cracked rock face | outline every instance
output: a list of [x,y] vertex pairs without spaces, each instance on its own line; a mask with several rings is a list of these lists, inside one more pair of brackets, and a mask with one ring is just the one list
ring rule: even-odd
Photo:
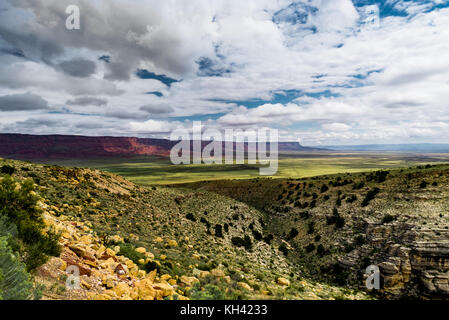
[[434,297],[449,298],[449,230],[437,230],[412,228],[408,225],[398,223],[389,226],[367,225],[366,229],[367,235],[367,244],[352,251],[339,259],[339,263],[343,268],[355,270],[360,269],[360,262],[363,257],[367,256],[367,252],[376,252],[372,257],[371,262],[379,267],[381,276],[381,293],[389,297],[409,297],[430,298]]

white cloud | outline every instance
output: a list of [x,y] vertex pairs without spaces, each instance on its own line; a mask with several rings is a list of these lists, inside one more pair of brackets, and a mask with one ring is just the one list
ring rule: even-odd
[[[410,12],[410,17],[389,16],[381,20],[379,27],[373,28],[360,24],[362,18],[350,0],[315,0],[302,2],[319,10],[309,15],[305,24],[284,22],[302,6],[290,7],[291,1],[254,0],[168,1],[151,0],[143,2],[120,0],[111,1],[11,0],[8,9],[0,15],[0,96],[15,95],[25,92],[40,96],[57,115],[47,114],[45,110],[28,113],[4,112],[0,127],[2,131],[23,130],[48,133],[81,131],[96,134],[93,124],[98,123],[98,133],[135,134],[139,135],[162,134],[185,124],[171,118],[221,114],[208,122],[209,126],[257,127],[270,126],[279,128],[285,139],[295,140],[299,137],[311,144],[404,141],[444,141],[449,120],[449,42],[449,8],[427,12],[429,5],[418,5],[412,1],[395,1],[396,9]],[[256,99],[267,101],[279,90],[295,90],[311,94],[286,103],[262,103],[258,108],[248,108],[226,101],[242,101]],[[82,32],[67,33],[63,26],[65,7],[70,2],[79,4],[82,9]],[[230,69],[221,77],[199,77],[197,60],[201,57],[208,57],[223,69]],[[159,81],[139,79],[134,73],[138,67],[181,80],[168,87]],[[74,70],[62,61],[92,61],[96,64],[84,63],[85,70]],[[287,7],[279,24],[273,23],[273,14]],[[84,96],[97,103],[70,104],[66,101],[80,101]],[[96,60],[100,55],[110,55],[111,63]],[[19,48],[26,58],[10,54]],[[55,122],[35,121],[38,119],[59,119]],[[318,96],[326,90],[334,94]],[[159,97],[148,93],[158,91]]]

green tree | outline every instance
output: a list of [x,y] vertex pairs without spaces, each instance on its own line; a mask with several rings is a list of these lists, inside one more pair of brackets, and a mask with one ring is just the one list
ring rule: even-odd
[[38,205],[39,198],[34,191],[34,184],[31,180],[27,180],[21,183],[16,183],[11,177],[7,175],[0,181],[0,216],[3,222],[13,226],[15,234],[9,240],[10,244],[15,242],[14,250],[19,250],[21,255],[24,259],[28,271],[33,270],[47,261],[48,256],[59,256],[60,252],[60,248],[58,244],[58,236],[51,231],[44,232],[45,226],[42,216],[42,211]]
[[25,265],[19,261],[10,248],[6,237],[0,237],[0,299],[7,300],[23,300],[33,298],[33,284],[31,276],[27,273]]

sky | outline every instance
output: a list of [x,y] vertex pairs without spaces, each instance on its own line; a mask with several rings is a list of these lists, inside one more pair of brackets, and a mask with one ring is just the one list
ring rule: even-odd
[[[192,121],[202,121],[204,128],[243,129],[276,128],[282,141],[300,141],[305,145],[335,145],[421,143],[449,143],[449,0],[210,0],[8,0],[0,2],[0,133],[100,135],[167,138],[174,129],[192,128]],[[80,7],[80,30],[68,30],[66,9],[70,4]]]

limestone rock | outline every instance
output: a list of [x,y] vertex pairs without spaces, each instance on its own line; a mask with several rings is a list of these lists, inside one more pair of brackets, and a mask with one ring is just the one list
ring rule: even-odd
[[288,286],[290,285],[290,281],[288,279],[280,277],[280,278],[277,279],[277,283],[280,285],[284,286]]

